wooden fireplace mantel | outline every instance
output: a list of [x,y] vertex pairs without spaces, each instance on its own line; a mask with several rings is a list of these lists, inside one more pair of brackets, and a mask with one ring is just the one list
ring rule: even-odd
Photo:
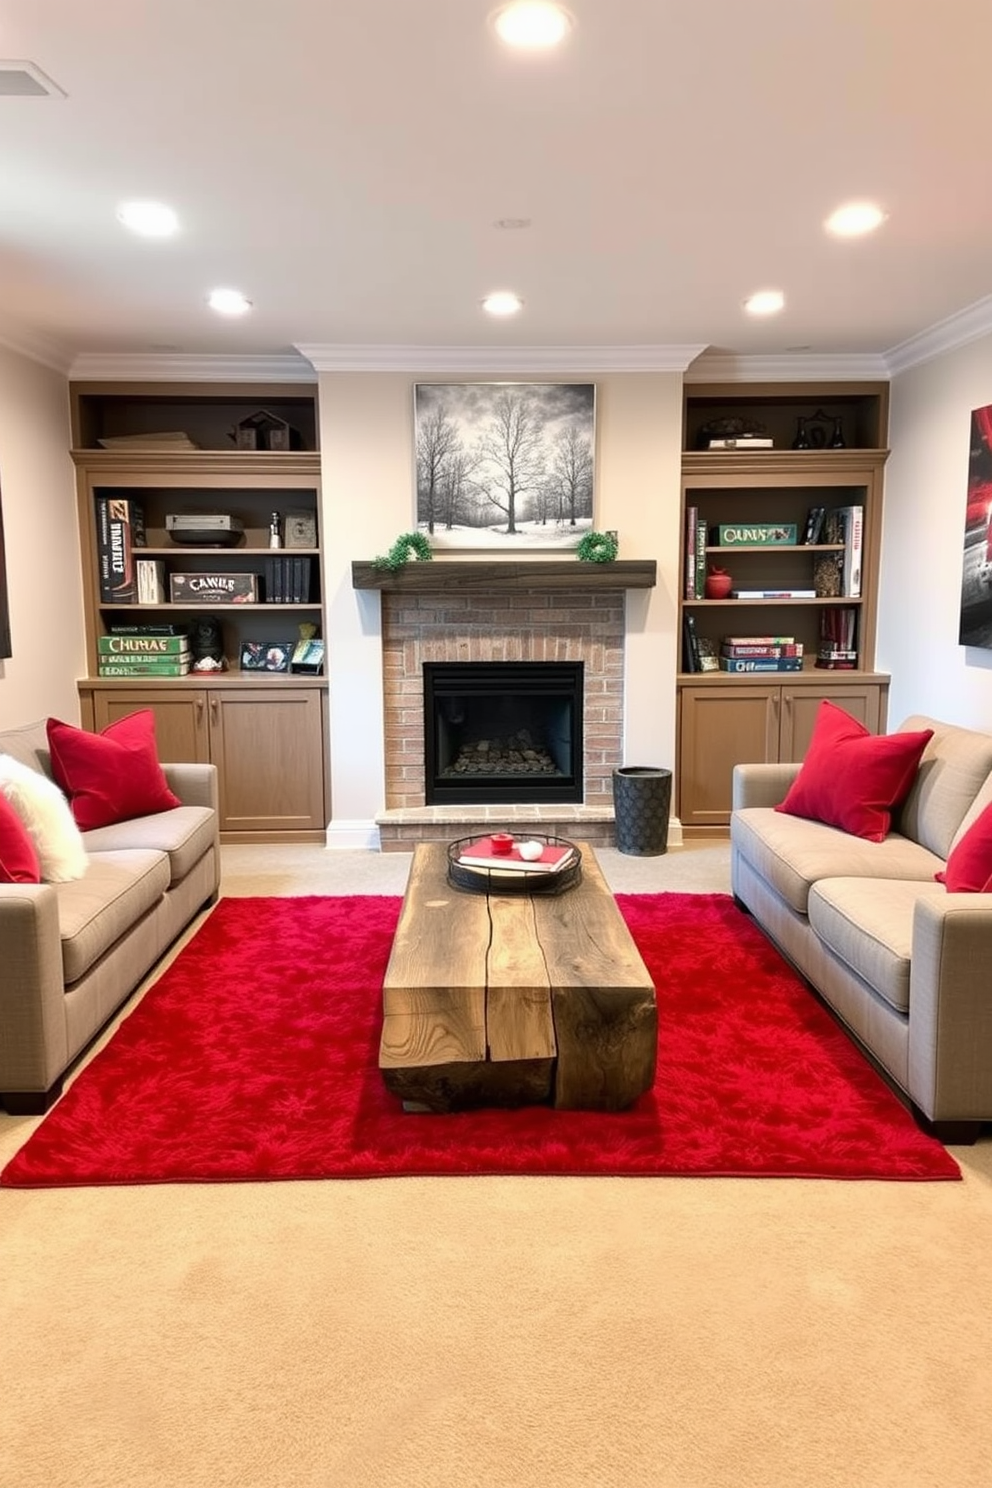
[[372,561],[352,561],[352,580],[354,589],[374,589],[416,593],[447,589],[458,591],[492,589],[574,589],[595,590],[649,588],[657,584],[657,565],[655,560],[620,560],[605,563],[583,562],[576,559],[541,561],[494,560],[462,561],[441,559],[425,562],[411,561],[398,571],[376,567]]

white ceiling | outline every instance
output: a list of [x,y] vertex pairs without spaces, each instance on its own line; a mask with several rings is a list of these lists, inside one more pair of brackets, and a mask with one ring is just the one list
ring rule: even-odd
[[[495,358],[528,348],[650,348],[700,346],[742,355],[887,353],[969,307],[992,308],[992,179],[988,153],[992,3],[972,0],[570,0],[576,29],[556,56],[521,58],[496,42],[483,0],[0,0],[0,58],[31,61],[65,90],[66,98],[0,98],[0,339],[69,362],[82,353],[281,355],[300,347],[487,349]],[[114,220],[118,202],[133,196],[161,198],[177,207],[184,231],[168,242],[135,239]],[[826,237],[821,222],[843,200],[866,196],[881,202],[890,218],[872,239],[843,243]],[[217,284],[241,287],[256,305],[250,318],[226,322],[205,308],[205,293]],[[771,284],[787,293],[784,315],[753,322],[740,309],[746,294]],[[513,287],[527,303],[513,321],[492,322],[478,305],[489,289]],[[495,220],[531,218],[528,230],[500,231]]]

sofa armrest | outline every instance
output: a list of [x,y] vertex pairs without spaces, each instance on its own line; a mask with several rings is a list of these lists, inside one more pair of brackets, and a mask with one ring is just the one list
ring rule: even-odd
[[68,1064],[68,1042],[57,891],[51,885],[4,884],[0,886],[0,1018],[0,1091],[46,1090]]
[[798,762],[737,764],[734,768],[732,778],[732,805],[734,810],[750,807],[770,807],[779,804],[785,797],[790,786],[798,774],[801,767]]
[[183,805],[208,807],[219,812],[218,771],[216,765],[203,763],[165,763],[162,767],[169,787],[179,798]]
[[935,1120],[985,1120],[992,1105],[992,906],[992,893],[961,893],[919,900],[914,911],[909,1007],[909,1086],[925,1114]]

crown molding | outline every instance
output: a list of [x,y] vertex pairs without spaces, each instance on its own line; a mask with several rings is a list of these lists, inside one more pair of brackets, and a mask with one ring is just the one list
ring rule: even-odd
[[67,376],[71,360],[71,354],[68,349],[58,343],[28,331],[5,328],[0,332],[0,345],[16,353]]
[[888,380],[889,370],[885,358],[878,354],[810,354],[742,355],[704,352],[686,372],[685,383],[704,382],[772,382]]
[[452,374],[533,373],[682,372],[705,350],[704,345],[563,346],[510,348],[395,345],[298,344],[297,348],[318,372],[398,371],[420,373],[431,372]]
[[72,360],[68,375],[71,380],[198,382],[247,382],[314,383],[314,368],[301,355],[214,355],[131,353],[81,353]]
[[987,296],[935,325],[911,337],[889,350],[884,356],[891,375],[896,375],[918,364],[940,356],[992,332],[992,296]]

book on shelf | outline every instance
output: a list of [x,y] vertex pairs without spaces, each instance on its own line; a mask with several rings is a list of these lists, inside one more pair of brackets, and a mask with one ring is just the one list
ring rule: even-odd
[[743,435],[735,437],[711,438],[708,442],[708,450],[716,450],[769,449],[774,448],[774,441],[770,437],[750,435]]
[[845,597],[859,598],[861,594],[862,576],[864,511],[862,505],[852,505],[839,509],[841,515],[844,547],[842,573],[842,592]]
[[820,544],[826,512],[826,506],[814,506],[809,509],[807,516],[803,539],[804,545],[815,545]]
[[695,617],[690,612],[683,612],[683,670],[687,672],[697,672],[701,670],[700,659],[695,621]]
[[775,644],[733,644],[721,643],[720,655],[733,658],[760,657],[768,659],[803,655],[803,643],[790,642]]
[[719,524],[718,529],[718,545],[723,546],[749,547],[792,546],[797,544],[798,526],[794,523],[783,523],[773,524]]
[[732,591],[732,598],[739,599],[811,599],[817,597],[815,588],[793,588],[791,589],[741,589]]
[[135,624],[114,623],[107,628],[110,635],[117,636],[179,636],[188,637],[188,625],[184,623],[170,622],[161,623]]
[[856,653],[855,633],[856,629],[856,610],[852,607],[839,606],[826,609],[821,613],[820,622],[819,652],[847,652]]
[[853,651],[826,651],[822,650],[817,653],[814,665],[819,669],[839,669],[852,670],[857,669],[858,665],[857,653]]
[[695,559],[695,584],[694,597],[698,599],[703,598],[705,593],[706,565],[706,550],[708,533],[705,518],[697,512]]
[[98,664],[98,676],[103,677],[180,677],[188,674],[191,664],[189,656],[148,659],[119,657],[111,658],[100,657]]
[[684,596],[687,600],[696,598],[696,532],[698,517],[698,508],[694,505],[686,506],[685,557],[684,586]]
[[160,604],[166,601],[165,567],[163,560],[149,559],[135,559],[135,565],[137,600],[138,604]]
[[721,640],[722,646],[759,645],[789,645],[797,643],[794,635],[744,635],[742,636],[724,636]]
[[131,604],[137,600],[134,549],[146,546],[143,510],[141,504],[130,498],[98,496],[96,500],[97,543],[101,602]]
[[774,658],[751,657],[747,658],[720,656],[719,665],[722,671],[738,674],[749,673],[797,672],[803,670],[803,656],[789,656]]
[[532,860],[525,859],[520,855],[518,842],[514,842],[509,853],[496,853],[491,836],[484,836],[470,843],[459,855],[458,862],[463,865],[483,867],[488,869],[530,872],[557,872],[568,866],[575,856],[575,849],[571,846],[562,846],[545,843],[540,857]]
[[148,659],[158,657],[167,658],[188,655],[190,650],[188,635],[124,635],[113,633],[100,635],[97,639],[97,649],[101,657]]

